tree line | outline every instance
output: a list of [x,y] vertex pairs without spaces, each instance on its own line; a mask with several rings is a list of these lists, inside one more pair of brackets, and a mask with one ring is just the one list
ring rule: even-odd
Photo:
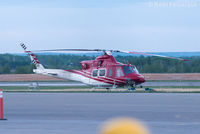
[[[190,57],[183,57],[189,60],[185,62],[171,59],[168,59],[156,57],[146,57],[142,56],[138,57],[130,56],[118,56],[120,55],[116,56],[115,57],[117,61],[127,64],[130,63],[136,66],[141,73],[200,73],[200,57],[196,56]],[[71,69],[81,69],[81,67],[80,62],[84,60],[94,60],[95,58],[94,56],[78,55],[67,55],[61,54],[63,55],[38,55],[37,57],[43,65],[47,68]],[[35,68],[33,64],[31,64],[30,58],[27,56],[23,56],[8,54],[0,54],[0,74],[24,74],[33,73],[33,69]]]

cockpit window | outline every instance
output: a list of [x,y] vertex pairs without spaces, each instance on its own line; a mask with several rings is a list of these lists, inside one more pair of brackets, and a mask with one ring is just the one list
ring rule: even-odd
[[123,66],[123,68],[125,75],[127,75],[134,72],[132,68],[130,67],[132,66]]

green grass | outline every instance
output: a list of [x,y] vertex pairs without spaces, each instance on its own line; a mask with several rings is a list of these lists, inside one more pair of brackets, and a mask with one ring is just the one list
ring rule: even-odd
[[[72,87],[68,86],[40,86],[39,89],[89,89],[93,87],[87,86],[75,86],[77,87],[71,86]],[[194,88],[200,88],[200,86],[147,86],[149,87],[144,86],[143,88],[180,88],[185,89],[190,88],[194,89],[192,88],[196,89]],[[16,86],[18,87],[12,86],[2,86],[4,87],[0,87],[1,89],[10,90],[14,90],[19,89],[23,90],[25,89],[29,89],[29,87],[23,86]],[[126,88],[121,88],[124,89],[128,89]],[[35,89],[33,90],[38,90],[36,89]]]
[[[65,93],[63,92],[72,93],[171,93],[169,92],[178,93],[188,93],[186,90],[186,92],[182,91],[178,91],[175,89],[200,89],[200,86],[188,86],[184,87],[178,86],[174,86],[156,87],[152,86],[147,88],[156,89],[173,89],[175,90],[167,91],[151,91],[137,90],[131,91],[125,90],[128,88],[120,88],[118,89],[123,89],[123,91],[115,91],[113,88],[112,91],[108,90],[97,90],[91,91],[89,90],[93,87],[80,87],[82,86],[77,87],[55,86],[42,86],[38,89],[29,89],[29,87],[20,86],[18,87],[10,86],[6,86],[4,87],[0,87],[5,92],[52,92]],[[200,93],[199,91],[194,91],[194,90],[189,93],[199,93]],[[80,91],[80,89],[89,89],[85,91]],[[69,89],[74,89],[73,91],[67,90]],[[143,89],[146,88],[148,87],[143,87]],[[141,88],[136,88],[139,89]],[[77,92],[76,90],[77,88]]]

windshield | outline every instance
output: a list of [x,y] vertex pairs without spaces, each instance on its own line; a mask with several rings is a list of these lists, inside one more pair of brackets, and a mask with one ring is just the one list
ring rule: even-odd
[[135,66],[132,66],[132,68],[136,74],[139,74],[139,72]]
[[130,67],[132,66],[123,66],[123,68],[125,75],[127,75],[134,72],[134,70]]

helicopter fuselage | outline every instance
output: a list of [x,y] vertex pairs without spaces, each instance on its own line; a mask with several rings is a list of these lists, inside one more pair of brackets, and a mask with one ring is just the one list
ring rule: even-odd
[[101,55],[94,60],[84,61],[81,62],[82,68],[82,70],[72,70],[52,69],[47,69],[39,70],[37,69],[33,71],[36,73],[57,77],[59,78],[71,80],[75,81],[79,81],[86,84],[94,86],[102,87],[106,87],[117,86],[115,87],[124,86],[129,86],[134,87],[139,84],[145,82],[145,78],[138,72],[135,66],[128,64],[124,64],[117,62],[113,56],[111,55]]

